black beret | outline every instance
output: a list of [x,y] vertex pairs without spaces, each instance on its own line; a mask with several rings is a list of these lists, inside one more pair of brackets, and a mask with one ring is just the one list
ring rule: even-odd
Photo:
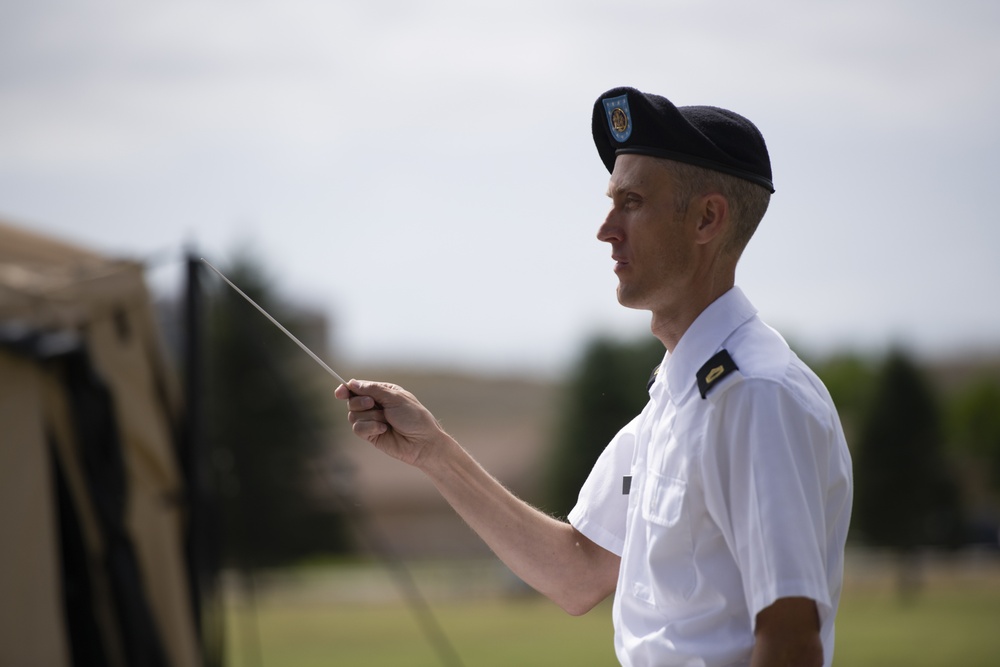
[[769,156],[763,137],[754,124],[739,114],[721,108],[706,106],[688,106],[678,107],[662,96],[643,93],[631,87],[619,87],[608,91],[599,97],[594,106],[592,122],[593,137],[601,158],[609,172],[613,170],[616,154],[627,153],[654,156],[694,165],[732,175],[760,185],[774,193]]

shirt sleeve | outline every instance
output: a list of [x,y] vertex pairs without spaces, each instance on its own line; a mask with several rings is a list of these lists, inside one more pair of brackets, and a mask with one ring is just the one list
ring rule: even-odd
[[787,387],[769,380],[746,380],[717,395],[707,420],[701,463],[708,509],[721,529],[739,567],[751,619],[782,597],[805,597],[815,600],[824,616],[832,607],[826,564],[825,475],[824,460],[830,450],[831,434],[827,420]]
[[569,522],[585,536],[606,550],[621,556],[624,548],[626,520],[628,507],[628,490],[625,478],[631,478],[631,467],[637,429],[641,416],[635,418],[616,435],[603,451],[580,490],[577,503],[568,515]]

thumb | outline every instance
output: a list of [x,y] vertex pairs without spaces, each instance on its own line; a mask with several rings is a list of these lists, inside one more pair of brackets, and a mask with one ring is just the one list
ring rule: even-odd
[[348,389],[356,395],[368,396],[374,399],[376,403],[384,406],[388,403],[393,403],[394,399],[398,399],[401,388],[395,385],[388,383],[351,379],[347,384]]

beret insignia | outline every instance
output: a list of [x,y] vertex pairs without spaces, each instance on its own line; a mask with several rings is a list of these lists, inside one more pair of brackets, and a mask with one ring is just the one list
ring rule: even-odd
[[727,351],[723,349],[702,366],[699,370],[696,375],[699,390],[702,400],[706,398],[708,393],[716,384],[721,379],[725,377],[734,371],[739,369]]
[[619,142],[624,142],[628,140],[632,133],[632,124],[631,113],[629,108],[627,94],[616,97],[602,100],[612,136]]

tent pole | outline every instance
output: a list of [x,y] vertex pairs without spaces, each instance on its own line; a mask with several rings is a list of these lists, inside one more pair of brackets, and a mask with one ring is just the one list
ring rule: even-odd
[[204,297],[201,274],[202,264],[193,248],[189,248],[185,254],[183,377],[185,402],[185,421],[184,434],[179,457],[187,489],[188,515],[187,554],[193,615],[205,667],[221,667],[223,660],[222,612],[219,585],[219,547],[212,528],[216,518],[210,485],[211,472],[208,467],[203,428],[204,384]]

